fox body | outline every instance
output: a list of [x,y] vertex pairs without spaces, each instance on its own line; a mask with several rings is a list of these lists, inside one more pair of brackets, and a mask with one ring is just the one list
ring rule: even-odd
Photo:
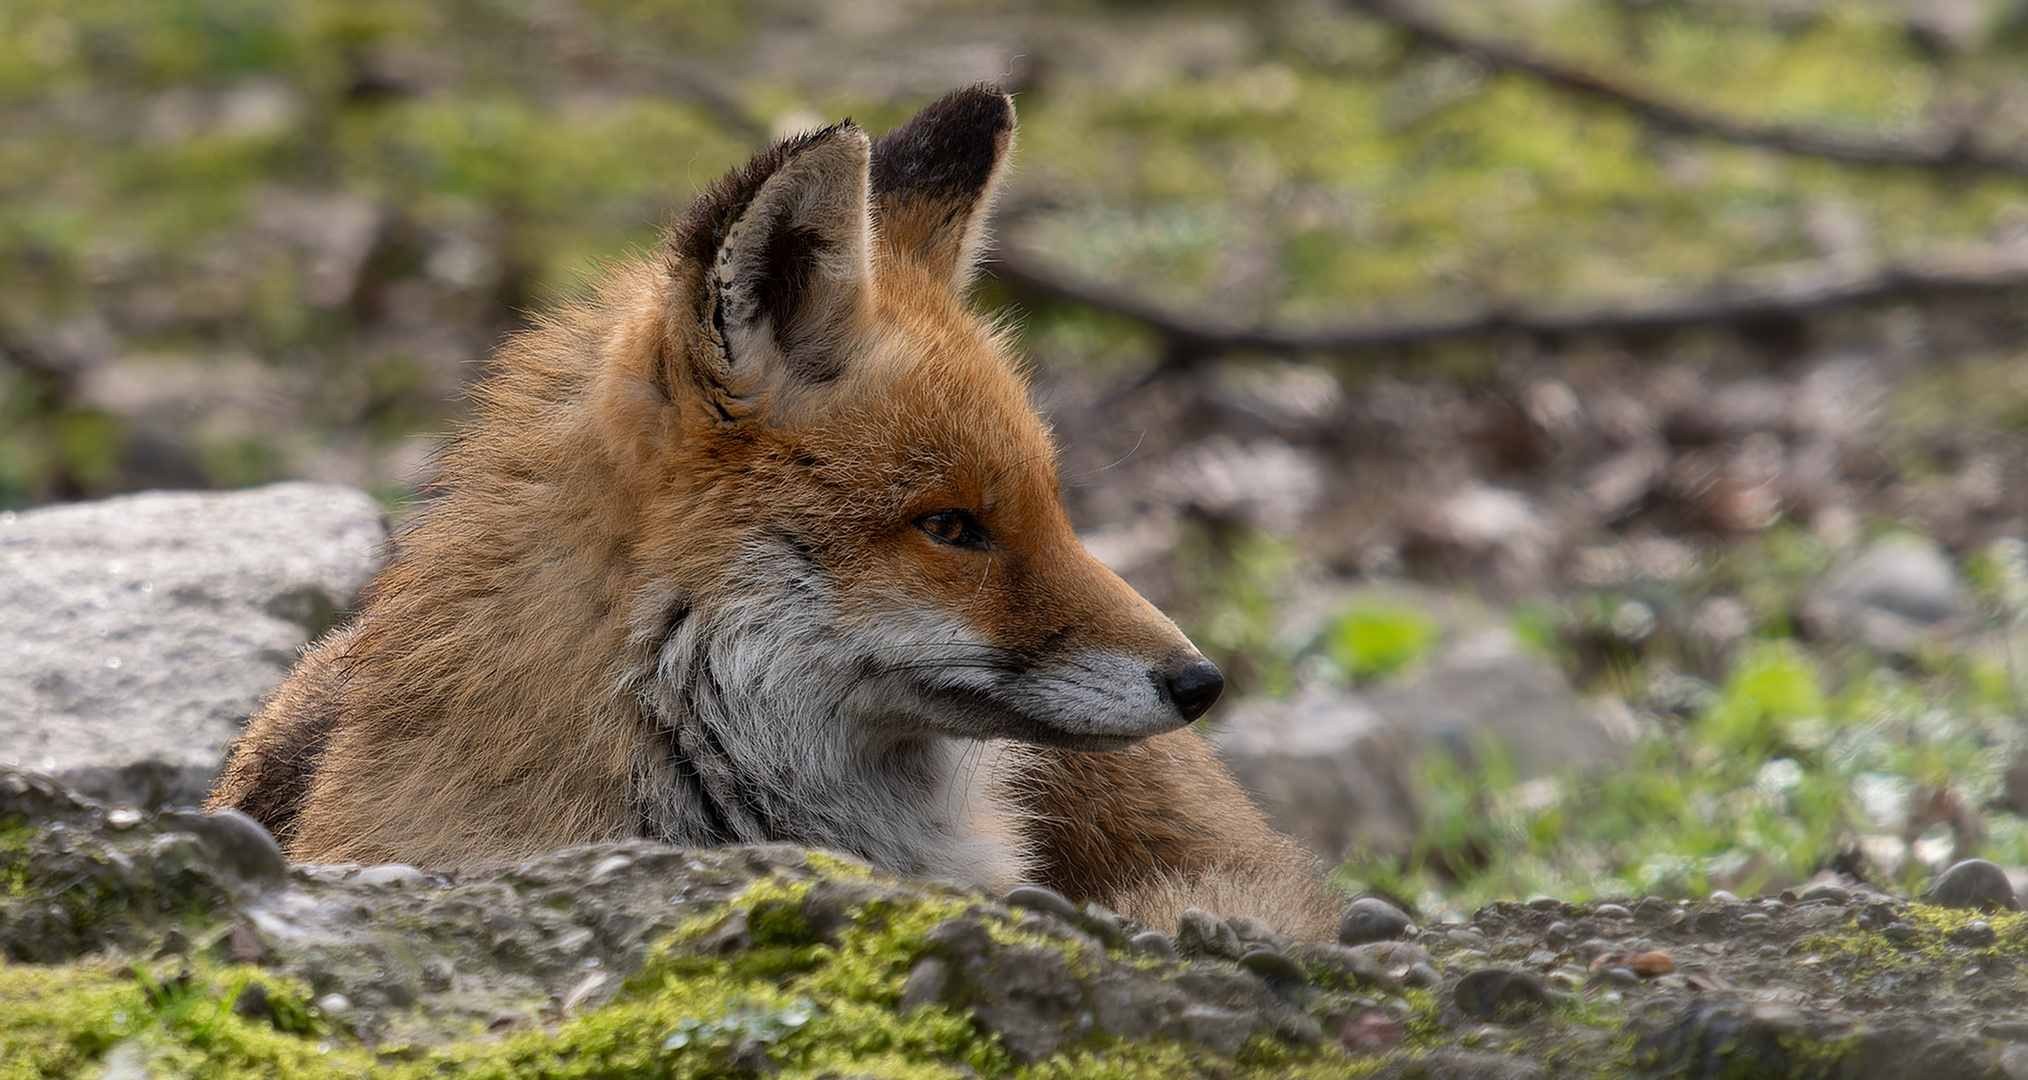
[[689,845],[782,840],[851,852],[888,869],[1002,887],[1026,879],[1162,920],[1187,903],[1261,915],[1299,933],[1322,930],[1331,906],[1307,860],[1269,828],[1187,725],[1217,698],[1222,679],[1171,622],[1082,549],[1059,503],[1053,446],[1003,336],[965,305],[992,193],[1013,140],[1013,107],[997,90],[954,92],[875,144],[849,122],[779,144],[717,182],[671,227],[658,257],[615,268],[588,298],[552,314],[504,348],[423,507],[405,527],[355,619],[313,647],[250,723],[210,801],[262,820],[294,858],[478,866],[574,843],[643,836]]

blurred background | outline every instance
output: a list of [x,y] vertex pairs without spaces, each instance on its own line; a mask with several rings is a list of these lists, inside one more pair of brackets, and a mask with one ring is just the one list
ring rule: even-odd
[[1182,622],[1233,679],[1213,733],[1229,763],[1345,878],[1433,913],[1506,897],[1776,890],[1830,872],[1901,886],[1964,854],[2028,866],[2022,614],[2028,607],[2028,5],[2016,0],[1532,0],[1205,3],[915,0],[0,0],[0,509],[159,487],[235,487],[300,476],[366,487],[397,517],[499,337],[631,252],[710,180],[776,136],[849,116],[878,133],[952,87],[987,80],[1017,91],[1020,147],[979,301],[1020,325],[1041,406],[1058,428],[1071,513],[1093,550]]

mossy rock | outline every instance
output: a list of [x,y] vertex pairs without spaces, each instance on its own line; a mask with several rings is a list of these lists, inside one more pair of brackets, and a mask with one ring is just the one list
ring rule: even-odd
[[[28,774],[0,771],[0,924],[9,957],[0,967],[0,1076],[731,1076],[855,1074],[886,1076],[1846,1076],[1861,1064],[1940,1059],[1967,1076],[1998,1074],[2028,950],[2028,915],[1954,912],[1842,888],[1830,900],[1492,904],[1467,925],[1421,929],[1403,952],[1437,974],[1320,975],[1302,964],[1260,962],[1283,943],[1259,939],[1245,961],[1145,957],[1117,947],[1141,927],[1103,912],[1012,907],[943,885],[894,879],[846,858],[782,845],[689,850],[636,841],[564,849],[497,872],[454,876],[399,866],[266,866],[261,835],[237,821],[172,810],[150,817],[100,806]],[[1466,976],[1493,968],[1522,971],[1545,988],[1542,1008],[1481,1023],[1455,1000]]]

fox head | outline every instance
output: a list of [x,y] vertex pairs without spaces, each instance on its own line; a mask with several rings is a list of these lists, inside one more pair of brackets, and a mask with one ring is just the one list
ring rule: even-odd
[[657,682],[737,713],[736,698],[760,712],[823,710],[877,730],[1019,740],[1068,748],[1108,749],[1185,725],[1217,699],[1223,678],[1171,622],[1082,548],[1060,503],[1054,446],[1004,334],[966,304],[993,197],[1014,137],[1013,103],[997,89],[971,88],[948,95],[876,142],[848,121],[777,145],[715,183],[669,230],[657,271],[664,285],[631,353],[640,359],[608,393],[616,430],[629,431],[639,519],[632,542],[640,562],[664,574]]

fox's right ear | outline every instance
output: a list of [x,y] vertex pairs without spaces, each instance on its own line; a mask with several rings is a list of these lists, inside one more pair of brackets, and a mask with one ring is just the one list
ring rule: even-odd
[[848,121],[774,146],[720,180],[696,200],[670,233],[666,246],[671,272],[692,281],[700,338],[709,343],[689,372],[727,420],[746,413],[748,404],[774,399],[785,388],[831,381],[839,375],[848,340],[858,329],[871,292],[871,222],[868,197],[869,139]]
[[875,143],[872,154],[872,185],[882,242],[900,256],[916,260],[961,288],[970,281],[986,241],[986,226],[996,187],[1012,148],[1015,120],[1012,100],[1000,89],[981,85],[955,91],[924,109]]

